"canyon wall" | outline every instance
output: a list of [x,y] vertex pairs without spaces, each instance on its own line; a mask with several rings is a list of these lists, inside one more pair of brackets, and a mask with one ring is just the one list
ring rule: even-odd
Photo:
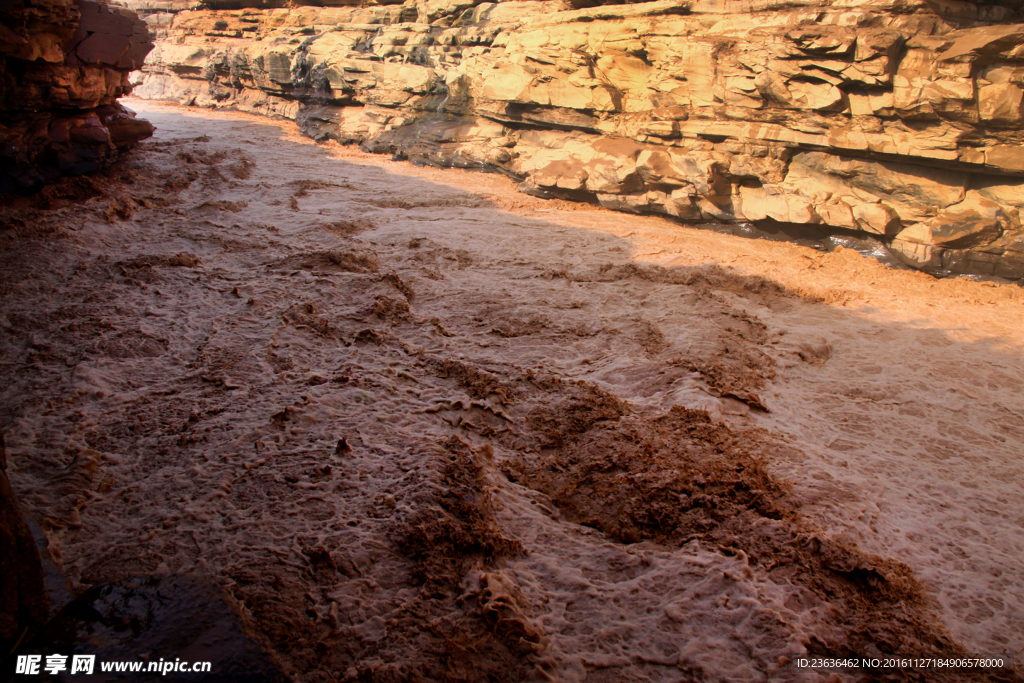
[[403,4],[322,1],[325,6],[283,6],[282,0],[211,0],[198,12],[179,0],[128,0],[125,4],[145,13],[158,41],[139,77],[138,96],[209,107],[225,107],[297,120],[305,134],[438,165],[502,171],[522,181],[522,189],[535,194],[596,201],[612,209],[665,215],[686,221],[728,221],[807,226],[874,236],[906,263],[922,269],[1024,278],[1024,238],[1019,211],[1024,204],[1024,29],[1015,6],[936,0],[662,0],[633,4],[548,1],[408,0]]
[[139,69],[152,46],[147,25],[131,11],[88,0],[6,0],[0,8],[0,191],[32,189],[63,174],[79,174],[94,170],[118,156],[118,152],[152,133],[152,127],[115,102],[117,98],[130,92],[129,72]]

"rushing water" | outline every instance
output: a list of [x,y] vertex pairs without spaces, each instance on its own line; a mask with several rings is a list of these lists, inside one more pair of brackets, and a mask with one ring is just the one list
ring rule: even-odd
[[[1024,649],[1020,518],[1024,302],[1017,287],[934,279],[862,258],[879,247],[839,235],[802,246],[746,225],[730,229],[768,239],[754,240],[522,194],[503,176],[416,167],[304,140],[290,125],[136,102],[159,129],[95,197],[8,219],[4,250],[2,367],[8,380],[0,398],[13,482],[76,587],[147,573],[197,573],[211,578],[242,601],[295,673],[334,680],[415,670],[513,678],[530,673],[570,680],[820,680],[791,663],[820,643],[858,644],[855,626],[887,629],[909,644],[954,648],[943,629],[970,652]],[[830,598],[819,587],[856,571],[877,579],[876,587],[836,584]]]

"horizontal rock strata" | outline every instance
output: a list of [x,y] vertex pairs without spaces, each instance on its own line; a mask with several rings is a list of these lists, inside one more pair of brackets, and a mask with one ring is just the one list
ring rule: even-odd
[[140,68],[151,47],[148,28],[131,10],[111,7],[91,0],[13,0],[0,8],[0,191],[34,187],[63,174],[78,174],[91,171],[117,156],[118,151],[151,134],[153,128],[116,102],[117,98],[130,92],[129,72]]
[[127,1],[148,11],[160,38],[141,75],[140,96],[297,119],[308,136],[333,139],[434,164],[499,170],[522,180],[524,191],[594,201],[610,208],[686,219],[810,225],[874,236],[914,267],[1016,278],[1024,277],[1024,241],[1019,212],[1024,199],[1024,35],[1015,7],[940,0],[675,0],[595,6],[538,1],[410,0],[403,4],[278,8],[274,1],[211,0],[208,10],[192,11]]

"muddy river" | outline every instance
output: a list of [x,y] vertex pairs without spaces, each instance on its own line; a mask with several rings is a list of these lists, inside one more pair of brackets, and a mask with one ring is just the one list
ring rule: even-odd
[[829,680],[793,663],[811,653],[1021,653],[1024,646],[1024,288],[889,269],[846,248],[828,254],[793,244],[751,240],[519,193],[505,176],[425,168],[303,139],[290,123],[129,100],[158,130],[120,166],[95,178],[67,181],[3,210],[0,237],[0,412],[13,484],[75,588],[141,574],[188,573],[210,577],[241,602],[299,681],[506,680],[616,681]]

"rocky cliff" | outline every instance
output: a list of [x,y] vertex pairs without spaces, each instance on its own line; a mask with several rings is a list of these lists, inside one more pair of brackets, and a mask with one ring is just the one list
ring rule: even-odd
[[128,74],[141,66],[152,45],[146,24],[131,11],[88,0],[4,0],[0,9],[0,191],[33,187],[63,174],[77,174],[91,171],[117,156],[118,151],[151,134],[153,128],[117,103],[117,98],[131,91]]
[[1024,277],[1024,241],[1019,212],[1024,200],[1024,29],[1016,7],[941,0],[667,0],[632,4],[602,4],[588,0],[548,1],[407,0],[404,4],[283,8],[280,0],[209,0],[206,10],[192,11],[168,1],[174,16],[143,0],[159,39],[141,74],[140,96],[294,118],[314,139],[333,139],[434,164],[499,170],[522,180],[526,192],[600,202],[611,209],[662,214],[686,221],[712,220],[797,225],[875,236],[907,263],[921,269]]

